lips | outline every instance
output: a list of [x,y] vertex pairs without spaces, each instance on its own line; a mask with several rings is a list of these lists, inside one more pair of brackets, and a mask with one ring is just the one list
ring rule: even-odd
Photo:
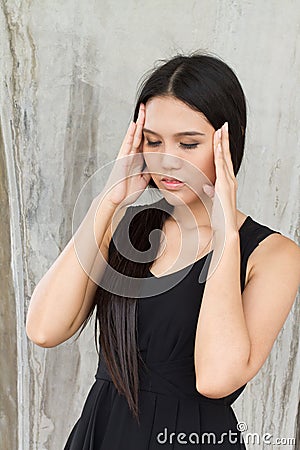
[[165,177],[161,179],[161,183],[164,185],[167,190],[176,190],[180,189],[184,186],[184,182],[181,181],[177,179],[170,177]]
[[165,177],[161,179],[163,180],[161,181],[172,182],[181,183],[184,181],[171,177]]

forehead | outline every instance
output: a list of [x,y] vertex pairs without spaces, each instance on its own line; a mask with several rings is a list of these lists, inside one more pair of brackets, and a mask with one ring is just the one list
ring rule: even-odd
[[191,107],[182,101],[173,97],[153,97],[145,103],[145,120],[144,127],[158,132],[157,128],[164,129],[173,129],[177,131],[182,128],[187,126],[191,128],[200,127],[209,127],[210,125],[204,114],[191,108]]

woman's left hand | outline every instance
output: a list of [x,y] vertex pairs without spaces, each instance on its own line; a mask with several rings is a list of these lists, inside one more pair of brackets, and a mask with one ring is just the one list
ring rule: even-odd
[[224,122],[226,123],[214,133],[214,159],[216,175],[216,181],[214,186],[206,184],[203,186],[203,190],[213,201],[211,216],[211,226],[214,231],[218,231],[225,226],[225,230],[222,229],[222,235],[229,235],[238,231],[236,201],[236,196],[238,184],[234,173],[229,144],[228,122]]

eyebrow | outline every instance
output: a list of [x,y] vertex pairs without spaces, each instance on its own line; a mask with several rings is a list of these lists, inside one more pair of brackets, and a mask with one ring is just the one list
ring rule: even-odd
[[[176,137],[183,136],[192,136],[196,135],[205,136],[205,134],[200,132],[194,131],[182,131],[184,132],[180,132],[173,135]],[[159,134],[151,130],[144,128],[143,127],[143,131],[146,132],[159,136],[160,136]]]

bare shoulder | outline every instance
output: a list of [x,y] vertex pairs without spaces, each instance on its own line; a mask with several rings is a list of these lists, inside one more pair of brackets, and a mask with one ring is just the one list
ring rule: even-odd
[[290,312],[295,301],[300,282],[300,250],[298,245],[291,239],[279,233],[273,233],[265,237],[253,251],[251,255],[253,263],[249,281],[242,294],[243,309],[251,343],[251,350],[247,368],[242,375],[243,383],[252,379],[264,363],[271,351],[272,347]]
[[249,278],[256,272],[262,270],[268,265],[270,269],[274,269],[275,272],[279,272],[282,270],[292,272],[300,284],[300,248],[297,243],[285,235],[277,233],[272,233],[260,242],[260,243],[255,249],[250,256],[251,260],[251,268]]

